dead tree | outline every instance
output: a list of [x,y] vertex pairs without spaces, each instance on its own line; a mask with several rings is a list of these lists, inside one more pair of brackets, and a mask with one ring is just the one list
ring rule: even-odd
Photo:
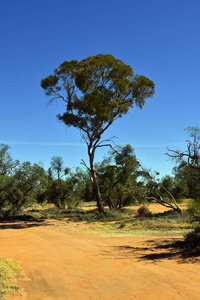
[[[182,212],[175,199],[171,193],[162,185],[154,182],[151,182],[151,184],[149,186],[146,197],[146,200],[151,203],[157,203],[162,205],[168,208],[170,208],[178,212],[182,215]],[[172,201],[172,203],[163,198],[164,197],[160,194],[159,189],[163,189],[169,196]]]

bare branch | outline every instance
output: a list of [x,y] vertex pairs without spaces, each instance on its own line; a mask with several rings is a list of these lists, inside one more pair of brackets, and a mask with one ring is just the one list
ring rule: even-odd
[[97,147],[101,147],[101,144],[106,142],[110,142],[110,141],[114,144],[115,144],[113,140],[114,138],[118,138],[114,136],[108,139],[103,140],[100,142],[99,143],[98,145],[97,143]]
[[50,104],[53,100],[61,98],[64,102],[69,102],[64,98],[65,97],[61,95],[53,89],[51,87],[50,91],[51,89],[51,93],[55,95],[55,97],[51,99],[50,100]]
[[87,165],[83,159],[81,159],[81,164],[85,166],[87,169],[88,170],[90,171],[90,169]]
[[87,146],[89,145],[88,141],[85,135],[85,134],[82,133],[80,129],[80,135],[81,137],[85,142]]
[[164,187],[166,186],[161,185],[161,186],[170,196],[173,200],[175,205],[178,209],[180,209],[179,206],[178,206],[176,201],[172,194]]
[[107,147],[109,147],[114,151],[118,153],[113,147],[111,144],[103,144],[101,145],[97,145],[96,148]]

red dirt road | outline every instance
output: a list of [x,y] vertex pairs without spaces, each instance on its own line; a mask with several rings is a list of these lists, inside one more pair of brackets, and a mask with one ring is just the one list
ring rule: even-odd
[[76,225],[69,224],[64,227],[56,227],[51,224],[44,226],[34,226],[38,223],[0,224],[0,257],[12,257],[21,265],[23,278],[17,280],[16,284],[21,287],[18,293],[9,294],[7,298],[18,300],[86,300],[131,300],[135,299],[156,300],[197,300],[200,296],[200,265],[198,261],[185,261],[179,256],[175,256],[163,249],[156,249],[153,243],[170,238],[152,237],[137,237],[103,238],[93,234],[85,233],[81,230],[70,229]]

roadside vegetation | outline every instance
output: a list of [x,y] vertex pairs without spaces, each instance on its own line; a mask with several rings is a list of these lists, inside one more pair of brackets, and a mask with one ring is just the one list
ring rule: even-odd
[[[181,234],[186,235],[186,245],[189,250],[193,249],[199,251],[199,234],[198,227],[200,219],[200,180],[199,161],[195,159],[199,149],[196,144],[197,139],[196,134],[199,138],[199,130],[190,128],[191,137],[195,137],[195,146],[191,146],[193,142],[189,142],[190,152],[194,149],[195,155],[192,166],[187,161],[178,159],[177,164],[173,171],[174,175],[160,178],[158,173],[145,170],[138,161],[131,145],[117,146],[110,151],[101,163],[96,163],[96,172],[103,203],[104,211],[100,213],[95,201],[93,186],[91,180],[90,172],[86,169],[77,168],[75,172],[66,167],[61,156],[51,158],[49,170],[45,171],[43,166],[26,162],[21,163],[12,159],[9,153],[9,147],[5,145],[0,145],[0,221],[35,221],[42,224],[47,219],[61,220],[67,223],[72,222],[84,222],[90,224],[92,228],[117,234],[133,234],[140,231],[152,231],[157,234]],[[155,211],[151,209],[154,203],[165,211]],[[191,243],[187,241],[192,239]]]
[[[173,170],[173,176],[166,175],[160,178],[158,173],[143,168],[141,164],[136,157],[134,149],[128,144],[124,146],[116,146],[109,152],[102,162],[96,163],[95,168],[99,186],[103,206],[110,210],[109,214],[129,206],[156,203],[167,209],[171,209],[181,215],[182,213],[180,205],[184,199],[189,199],[188,210],[190,214],[197,218],[200,213],[200,171],[198,154],[200,145],[196,145],[197,135],[200,139],[200,130],[190,128],[189,131],[191,136],[195,135],[195,141],[188,142],[190,149],[190,156],[192,147],[194,148],[194,157],[191,163],[182,159],[178,158],[177,164]],[[94,191],[90,171],[86,168],[77,168],[73,173],[69,168],[65,166],[61,156],[52,157],[48,170],[45,170],[41,163],[32,165],[29,161],[21,163],[17,160],[13,160],[9,152],[9,145],[0,144],[0,215],[4,217],[15,216],[19,215],[21,211],[37,204],[51,204],[61,210],[69,210],[78,208],[82,203],[89,205],[95,201]],[[97,208],[99,215],[108,215],[107,209],[100,213],[96,203],[94,208]]]
[[19,288],[15,285],[12,283],[12,279],[17,278],[20,276],[20,268],[15,261],[9,258],[5,258],[7,259],[0,259],[0,299],[2,300],[6,300],[7,298],[5,297],[6,293],[14,291],[17,291]]
[[[72,208],[61,209],[50,204],[40,205],[37,204],[23,211],[19,215],[5,218],[9,222],[16,221],[36,222],[40,225],[46,225],[45,221],[54,220],[62,221],[62,227],[65,224],[75,223],[79,224],[79,223],[87,225],[87,228],[95,232],[96,229],[101,230],[103,234],[109,235],[109,233],[124,234],[134,235],[145,230],[148,234],[150,231],[156,235],[169,234],[173,235],[180,234],[184,234],[196,228],[199,222],[193,222],[193,216],[186,206],[189,200],[185,200],[183,205],[182,214],[172,210],[159,210],[158,205],[150,204],[150,210],[148,202],[144,205],[131,207],[125,207],[121,209],[111,210],[107,207],[105,207],[105,214],[99,214],[98,210],[95,206],[95,202],[91,202],[90,205],[83,203],[78,207]],[[6,220],[2,216],[1,221]]]

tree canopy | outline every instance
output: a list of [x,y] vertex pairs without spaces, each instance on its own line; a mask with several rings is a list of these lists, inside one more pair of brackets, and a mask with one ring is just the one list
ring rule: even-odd
[[41,81],[42,88],[46,91],[46,95],[51,96],[51,101],[55,99],[60,99],[66,102],[66,110],[63,115],[57,117],[61,120],[68,126],[78,127],[84,134],[85,139],[89,142],[98,142],[101,135],[115,120],[128,112],[129,108],[135,104],[141,108],[144,106],[146,98],[154,96],[154,83],[146,77],[137,75],[135,77],[131,67],[125,64],[120,60],[115,58],[111,55],[106,55],[100,54],[95,56],[86,58],[79,62],[75,60],[62,62],[57,70],[56,68],[53,75],[49,76]]

